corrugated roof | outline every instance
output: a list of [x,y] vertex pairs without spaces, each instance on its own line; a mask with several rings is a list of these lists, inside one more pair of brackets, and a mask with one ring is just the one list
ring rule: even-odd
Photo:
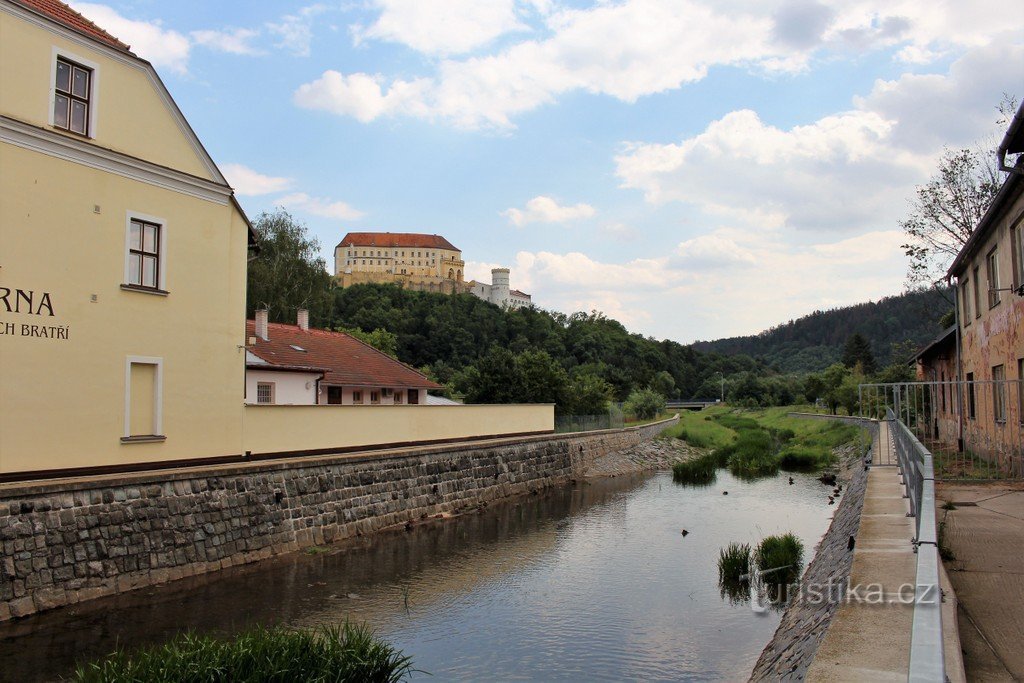
[[67,5],[57,0],[10,0],[14,3],[43,15],[81,34],[112,47],[126,52],[130,51],[130,46],[124,43]]
[[416,233],[364,232],[348,232],[337,246],[382,247],[393,248],[397,247],[416,248],[433,248],[454,251],[461,251],[442,236]]
[[[248,347],[251,353],[271,364],[291,368],[323,368],[325,372],[323,383],[346,386],[435,389],[442,388],[417,371],[345,333],[316,329],[302,330],[296,325],[269,323],[268,328],[268,341],[257,338],[256,344]],[[255,337],[255,322],[246,320],[246,338]],[[300,347],[305,351],[296,350],[292,345]]]

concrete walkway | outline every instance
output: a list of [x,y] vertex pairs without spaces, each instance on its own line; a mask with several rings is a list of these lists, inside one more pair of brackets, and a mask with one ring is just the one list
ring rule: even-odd
[[937,499],[954,503],[956,510],[937,510],[939,522],[945,521],[943,543],[956,557],[944,563],[959,601],[958,619],[966,673],[969,680],[1001,681],[1024,680],[1024,482],[993,484],[959,484],[943,483],[937,486]]
[[[911,541],[915,533],[914,520],[906,516],[908,509],[896,467],[875,465],[869,473],[864,505],[855,547],[850,579],[851,590],[859,589],[858,596],[848,595],[833,618],[825,638],[807,674],[807,681],[907,681],[913,606],[901,603],[899,591],[904,584],[914,585],[916,577],[916,558]],[[887,423],[882,422],[873,447],[873,454],[881,454],[884,463],[893,451]]]

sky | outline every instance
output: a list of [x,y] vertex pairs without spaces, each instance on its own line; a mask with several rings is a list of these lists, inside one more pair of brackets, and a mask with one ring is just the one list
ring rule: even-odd
[[467,278],[489,282],[491,267],[511,267],[511,286],[529,292],[538,307],[565,312],[599,310],[640,334],[684,342],[755,333],[814,311],[881,298],[903,291],[907,263],[899,223],[908,213],[915,186],[928,181],[944,148],[975,147],[1001,139],[997,108],[1004,94],[1024,96],[1024,3],[995,0],[628,0],[586,2],[547,0],[375,0],[330,2],[115,0],[71,5],[150,60],[252,218],[281,206],[309,228],[333,272],[333,248],[349,230],[440,233],[462,250]]

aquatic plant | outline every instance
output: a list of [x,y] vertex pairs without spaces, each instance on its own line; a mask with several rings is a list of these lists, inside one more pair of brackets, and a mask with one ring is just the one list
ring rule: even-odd
[[390,683],[405,680],[412,671],[411,659],[375,635],[368,627],[347,622],[340,626],[326,626],[311,630],[292,630],[281,627],[255,627],[227,640],[185,631],[164,644],[132,651],[120,649],[100,660],[79,666],[74,673],[74,680],[83,683],[158,682],[279,682],[296,681],[369,682]]
[[822,448],[797,444],[788,446],[778,454],[778,463],[780,468],[787,471],[811,471],[831,461],[831,454]]
[[764,538],[758,546],[755,553],[757,567],[762,572],[771,572],[763,575],[763,580],[767,583],[780,584],[790,584],[800,577],[803,559],[803,544],[792,532],[781,535],[775,535]]
[[734,451],[727,461],[730,472],[736,476],[745,478],[765,476],[775,474],[778,469],[778,464],[774,456],[774,445],[768,431],[761,429],[747,430],[740,432],[734,447]]
[[718,560],[719,578],[720,582],[739,583],[744,575],[749,574],[751,550],[750,544],[732,542],[724,548],[720,549],[720,555]]
[[684,461],[673,463],[673,478],[676,483],[691,485],[708,485],[714,482],[716,478],[716,463],[713,457],[709,455],[703,456]]

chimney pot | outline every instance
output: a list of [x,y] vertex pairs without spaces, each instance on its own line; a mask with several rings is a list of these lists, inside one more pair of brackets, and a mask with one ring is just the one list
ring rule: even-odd
[[297,322],[298,326],[301,330],[308,331],[309,327],[309,313],[308,309],[304,309],[300,308],[297,312]]
[[255,315],[255,332],[257,337],[265,341],[269,340],[268,331],[268,310],[265,308],[256,310]]

